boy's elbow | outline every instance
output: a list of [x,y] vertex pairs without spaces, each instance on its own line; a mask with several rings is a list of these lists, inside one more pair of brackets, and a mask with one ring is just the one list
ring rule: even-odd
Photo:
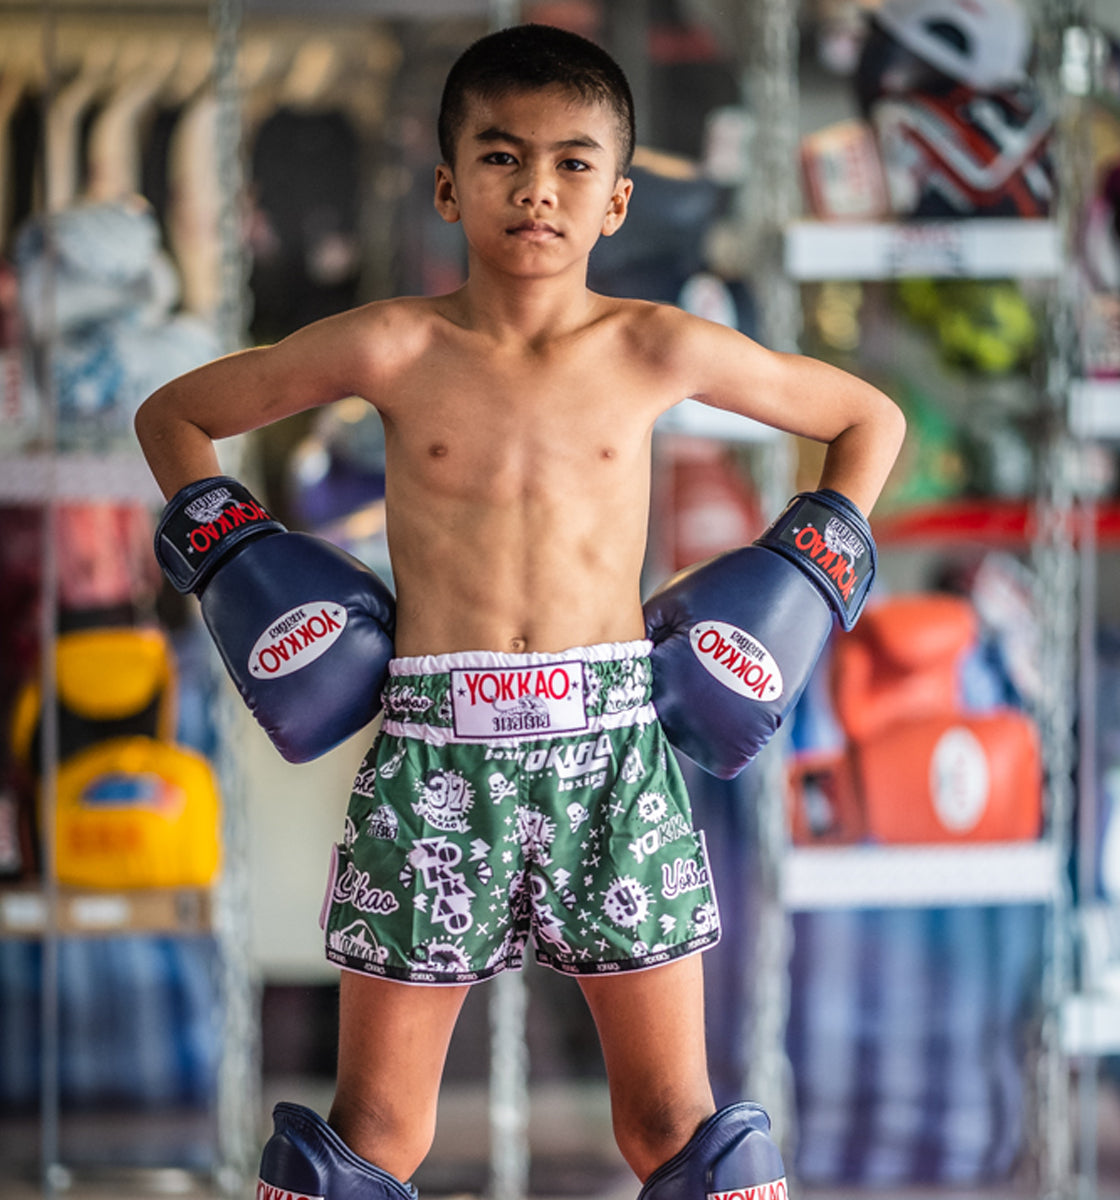
[[869,428],[877,430],[879,438],[884,446],[891,445],[896,453],[900,449],[907,430],[907,422],[903,410],[888,394],[872,386],[873,401],[866,419]]
[[901,407],[894,401],[888,398],[890,426],[894,436],[896,453],[900,450],[907,432],[907,419]]
[[159,395],[163,389],[159,389],[142,402],[136,411],[133,418],[133,428],[135,435],[142,447],[153,437],[155,426],[158,422]]

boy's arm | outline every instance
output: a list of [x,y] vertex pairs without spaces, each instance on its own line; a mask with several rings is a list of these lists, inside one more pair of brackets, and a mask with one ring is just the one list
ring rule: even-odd
[[136,414],[135,431],[152,473],[167,498],[189,482],[221,474],[213,441],[249,431],[292,414],[357,393],[367,381],[363,347],[369,344],[360,309],[307,326],[272,346],[243,350],[213,361],[168,382],[145,401]]
[[881,391],[840,370],[802,356],[772,353],[734,331],[682,316],[680,339],[668,342],[674,365],[687,367],[674,377],[692,397],[828,445],[819,491],[797,496],[753,545],[733,550],[683,572],[666,583],[644,605],[647,633],[653,643],[653,700],[671,744],[706,769],[726,779],[735,775],[760,751],[796,704],[830,635],[834,613],[846,630],[859,618],[875,573],[875,547],[866,518],[892,467],[906,428],[900,411]]
[[244,351],[219,359],[166,384],[147,400],[136,415],[136,432],[154,475],[169,501],[156,530],[156,557],[176,590],[199,595],[202,615],[228,671],[245,702],[285,758],[298,763],[318,756],[375,718],[393,649],[395,598],[372,572],[322,539],[285,530],[234,480],[222,479],[213,442],[346,395],[377,392],[379,377],[364,360],[371,321],[357,311],[307,327],[272,347]]
[[876,387],[836,367],[802,355],[772,352],[736,331],[691,318],[686,340],[686,355],[701,386],[687,393],[697,400],[740,414],[790,433],[824,443],[828,446],[819,486],[836,490],[868,514],[881,492],[901,446],[906,423],[899,407]]

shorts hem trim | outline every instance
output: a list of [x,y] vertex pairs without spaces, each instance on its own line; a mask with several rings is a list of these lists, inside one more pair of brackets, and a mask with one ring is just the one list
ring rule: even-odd
[[[719,942],[722,931],[716,930],[670,948],[639,958],[593,961],[562,960],[536,946],[535,959],[539,964],[564,975],[606,977],[649,970],[709,949]],[[328,950],[325,958],[336,966],[356,974],[416,986],[452,986],[483,982],[506,970],[520,970],[523,966],[523,956],[514,956],[480,970],[467,972],[425,971],[374,963],[350,957],[337,951]]]
[[711,933],[696,937],[678,945],[637,958],[597,961],[567,961],[551,956],[538,946],[535,951],[536,962],[564,975],[607,977],[612,975],[627,974],[653,969],[666,963],[694,955],[712,947],[720,941],[721,931],[716,930]]

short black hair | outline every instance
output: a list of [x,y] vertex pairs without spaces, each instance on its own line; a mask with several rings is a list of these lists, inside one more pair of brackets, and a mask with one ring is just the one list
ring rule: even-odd
[[569,31],[541,24],[514,25],[483,37],[468,47],[450,69],[442,94],[437,129],[440,151],[444,161],[453,166],[456,142],[464,122],[468,97],[492,99],[520,91],[559,86],[570,90],[584,101],[605,104],[616,116],[620,147],[620,173],[624,175],[630,170],[636,140],[633,97],[624,72],[612,56],[595,43]]

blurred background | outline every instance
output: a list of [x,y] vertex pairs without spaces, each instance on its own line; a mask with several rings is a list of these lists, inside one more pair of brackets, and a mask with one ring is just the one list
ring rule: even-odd
[[[192,601],[164,588],[149,547],[161,503],[130,433],[134,410],[155,387],[199,363],[373,298],[454,290],[465,276],[463,243],[432,209],[436,111],[445,70],[483,32],[525,19],[560,25],[600,41],[629,72],[640,131],[631,217],[592,257],[593,289],[677,304],[782,350],[803,350],[872,379],[907,411],[908,442],[873,518],[881,569],[873,603],[854,632],[836,636],[787,729],[739,779],[723,783],[683,763],[711,853],[726,934],[705,958],[709,1049],[718,1103],[749,1097],[771,1111],[796,1196],[1120,1197],[1120,10],[1114,0],[212,0],[0,0],[0,1175],[3,1195],[250,1195],[273,1101],[292,1098],[327,1111],[335,1065],[337,974],[322,959],[317,913],[353,777],[373,730],[310,765],[285,764],[231,693]],[[451,1048],[436,1148],[415,1179],[423,1195],[630,1197],[638,1190],[614,1148],[596,1034],[572,983],[534,967],[474,989]],[[757,535],[795,488],[816,485],[820,449],[683,400],[658,426],[646,584]],[[356,397],[222,445],[223,458],[288,525],[333,539],[392,580],[384,537],[383,439],[376,411]]]

